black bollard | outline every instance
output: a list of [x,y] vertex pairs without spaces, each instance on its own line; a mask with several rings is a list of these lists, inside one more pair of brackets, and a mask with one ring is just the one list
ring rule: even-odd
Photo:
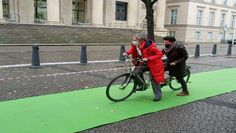
[[32,48],[32,60],[30,68],[40,68],[40,64],[39,51],[39,47],[37,45],[33,45]]
[[214,44],[213,46],[212,55],[216,55],[217,51],[217,44]]
[[82,46],[81,47],[81,52],[80,63],[83,64],[87,64],[88,60],[87,62],[87,53],[86,46],[84,45]]
[[125,56],[124,58],[123,54],[125,51],[125,46],[123,44],[120,49],[120,56],[119,60],[120,62],[124,62],[125,60]]
[[227,56],[230,56],[232,53],[232,44],[229,44],[227,52]]
[[195,56],[196,58],[200,57],[200,45],[198,43],[196,46],[194,58]]

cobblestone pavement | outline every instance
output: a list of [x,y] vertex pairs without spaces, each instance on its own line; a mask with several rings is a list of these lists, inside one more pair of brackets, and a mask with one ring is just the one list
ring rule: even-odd
[[[186,105],[173,108],[154,113],[149,114],[134,118],[129,119],[112,124],[107,125],[84,131],[85,132],[102,132],[100,133],[109,132],[118,132],[122,133],[131,132],[208,132],[236,132],[236,92],[233,92],[222,95],[191,103]],[[39,69],[31,69],[26,67],[12,68],[0,68],[0,101],[10,100],[34,96],[50,94],[89,88],[106,86],[109,81],[115,76],[123,72],[128,71],[123,67],[124,63],[96,63],[98,64],[78,65],[58,65],[47,67],[43,67]],[[236,67],[236,57],[218,56],[214,57],[206,56],[208,57],[194,58],[189,58],[188,63],[191,67],[191,72],[194,73]],[[91,60],[104,59],[109,56],[115,56],[112,52],[113,47],[106,47],[99,58],[97,52],[103,50],[101,49],[91,50]],[[73,48],[70,48],[67,56],[66,52],[61,52],[62,58],[49,56],[50,52],[54,53],[53,50],[45,48],[48,52],[47,61],[51,61],[54,57],[64,61],[68,59],[75,58],[72,53],[77,50]],[[0,58],[2,65],[9,63],[10,58],[3,60],[2,52],[3,53],[9,57],[9,51],[1,49]],[[11,60],[14,64],[22,63],[22,56],[12,53],[12,57],[13,61]],[[113,50],[117,52],[119,56],[119,50]],[[193,45],[191,49],[195,49]],[[19,57],[21,59],[15,59]]]

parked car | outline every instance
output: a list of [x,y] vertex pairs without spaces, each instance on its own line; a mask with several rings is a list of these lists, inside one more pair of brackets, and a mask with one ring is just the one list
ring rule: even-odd
[[[232,40],[233,39],[227,41],[228,44],[232,44]],[[236,45],[236,39],[234,39],[234,45]]]

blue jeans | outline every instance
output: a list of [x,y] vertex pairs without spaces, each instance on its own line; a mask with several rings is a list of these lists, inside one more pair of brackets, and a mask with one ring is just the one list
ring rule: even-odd
[[155,99],[160,100],[162,96],[161,86],[155,82],[155,81],[152,77],[150,73],[150,77],[153,91],[155,98]]

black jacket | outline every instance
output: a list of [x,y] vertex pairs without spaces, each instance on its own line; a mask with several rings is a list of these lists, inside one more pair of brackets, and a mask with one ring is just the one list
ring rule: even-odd
[[[166,48],[161,51],[166,55],[167,59],[165,64],[165,68],[170,72],[170,74],[176,77],[184,77],[187,73],[186,61],[188,58],[188,54],[185,47],[182,42],[177,41],[173,43],[172,44],[169,48]],[[174,62],[177,64],[174,66],[170,66],[170,62],[171,63]]]

